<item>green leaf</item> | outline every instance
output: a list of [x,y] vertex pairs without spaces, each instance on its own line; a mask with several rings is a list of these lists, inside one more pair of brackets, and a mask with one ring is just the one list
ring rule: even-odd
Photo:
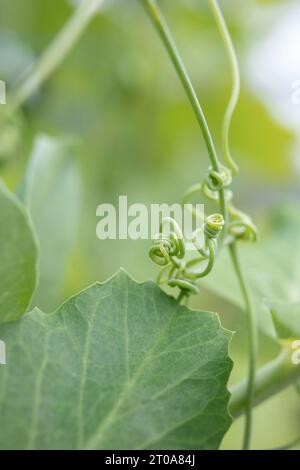
[[123,271],[104,284],[96,284],[72,298],[54,313],[49,315],[35,309],[16,324],[7,325],[0,331],[7,348],[7,365],[0,368],[0,405],[1,421],[0,448],[9,449],[216,449],[232,421],[227,410],[229,395],[226,386],[232,364],[228,354],[229,333],[221,328],[217,314],[193,311],[180,305],[151,282],[138,284]]
[[75,240],[79,215],[80,197],[80,184],[75,157],[76,149],[74,142],[68,139],[59,139],[46,136],[40,136],[35,140],[26,175],[21,187],[20,196],[30,212],[38,237],[40,248],[40,277],[38,289],[32,303],[48,311],[58,306],[61,300],[65,272],[69,255]]
[[37,275],[37,248],[32,228],[25,209],[15,196],[7,190],[3,183],[0,181],[0,276],[1,280],[0,285],[0,323],[12,321],[17,319],[25,312],[31,299],[36,285]]
[[[270,229],[270,235],[263,240],[256,244],[239,244],[242,265],[249,282],[254,305],[254,310],[257,316],[258,322],[263,332],[274,339],[278,338],[271,313],[268,307],[271,301],[275,301],[292,303],[300,301],[300,219],[297,208],[286,209],[277,211],[274,217]],[[213,271],[202,283],[205,287],[243,309],[244,305],[240,290],[227,250],[223,251]]]
[[283,340],[294,340],[300,338],[300,302],[293,303],[283,302],[271,302],[270,306],[269,306],[272,316],[278,339]]

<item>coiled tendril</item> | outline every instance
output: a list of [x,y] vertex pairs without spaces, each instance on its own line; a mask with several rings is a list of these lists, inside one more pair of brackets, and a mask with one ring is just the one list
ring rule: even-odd
[[204,179],[201,184],[200,190],[206,198],[214,202],[219,203],[219,191],[224,188],[225,191],[225,197],[227,202],[232,199],[232,194],[230,190],[226,189],[231,185],[232,180],[232,176],[230,170],[224,166],[220,164],[220,172],[215,171],[212,167],[210,167]]
[[[150,258],[157,264],[163,266],[170,264],[171,257],[176,257],[180,259],[184,258],[185,252],[185,246],[182,232],[179,226],[173,218],[167,217],[162,220],[160,227],[160,233],[158,238],[150,249],[149,252]],[[170,230],[168,234],[163,233],[163,228],[165,224],[169,224]]]
[[[222,166],[220,172],[216,172],[210,168],[206,176],[202,182],[191,187],[186,193],[183,199],[183,203],[189,202],[195,195],[200,193],[205,196],[208,200],[218,204],[219,202],[219,192],[220,188],[225,188],[225,198],[227,205],[230,218],[228,225],[228,232],[227,243],[233,242],[235,240],[241,240],[255,242],[258,236],[258,231],[250,216],[239,210],[232,204],[233,194],[229,187],[232,181],[231,173],[229,169],[223,166]],[[193,213],[195,217],[199,216],[193,208]]]
[[[164,218],[160,227],[160,233],[158,238],[149,251],[150,258],[157,264],[164,267],[159,275],[157,280],[159,284],[167,284],[171,287],[176,287],[180,289],[182,295],[187,296],[198,293],[199,289],[196,283],[197,279],[203,278],[211,272],[214,264],[217,245],[217,239],[222,230],[225,223],[222,215],[218,214],[208,216],[203,227],[194,232],[192,240],[196,250],[200,256],[186,261],[183,259],[185,255],[185,244],[182,233],[176,221],[170,217]],[[164,227],[168,223],[170,231],[167,233],[163,231]],[[204,242],[199,243],[199,236],[204,236]],[[197,269],[194,267],[198,265],[201,265]],[[205,261],[205,267],[202,266]]]
[[214,170],[211,166],[209,169],[204,181],[207,186],[211,191],[216,192],[227,187],[231,184],[232,180],[232,176],[230,170],[226,167],[222,165],[220,165],[220,170],[218,171]]
[[257,228],[250,217],[250,216],[241,211],[237,209],[232,205],[229,207],[229,211],[231,218],[228,228],[229,236],[236,240],[241,240],[253,242],[257,241],[258,236],[258,232]]
[[[233,196],[232,192],[229,188],[232,181],[232,178],[230,170],[224,166],[221,166],[220,172],[217,172],[210,167],[204,179],[201,183],[191,186],[185,194],[182,202],[185,203],[189,202],[195,195],[200,193],[204,195],[207,199],[215,203],[219,203],[219,189],[225,189],[225,199],[228,204],[231,201]],[[193,215],[197,216],[196,211]]]

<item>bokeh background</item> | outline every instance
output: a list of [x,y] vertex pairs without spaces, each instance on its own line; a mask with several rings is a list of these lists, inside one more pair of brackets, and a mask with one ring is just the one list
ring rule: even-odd
[[[207,153],[193,114],[171,65],[145,13],[136,0],[107,1],[75,48],[50,78],[23,107],[23,123],[17,134],[7,135],[1,153],[1,175],[13,190],[20,184],[36,135],[41,133],[59,137],[69,136],[78,140],[77,161],[80,174],[82,194],[77,204],[78,220],[75,242],[72,247],[64,274],[63,289],[59,295],[62,300],[97,280],[104,281],[122,266],[137,280],[154,279],[158,271],[148,258],[149,241],[99,241],[96,237],[96,208],[102,202],[117,203],[119,195],[127,195],[130,203],[179,202],[187,187],[200,181],[208,165]],[[233,36],[241,66],[242,92],[233,122],[231,138],[233,152],[240,167],[240,175],[233,185],[238,205],[250,212],[261,230],[261,238],[268,232],[273,213],[283,207],[299,208],[300,196],[300,107],[295,93],[300,74],[300,1],[221,0],[221,5]],[[217,144],[220,150],[220,130],[231,82],[226,55],[206,0],[160,0],[198,93]],[[72,13],[74,1],[61,0],[0,0],[0,77],[10,87],[42,52]],[[300,399],[291,387],[255,410],[254,448],[272,448],[298,436],[300,432]],[[232,383],[245,374],[246,362],[244,316],[236,307],[203,289],[200,296],[193,300],[193,307],[202,307],[219,312],[224,326],[237,332],[231,345],[231,354],[236,363],[231,379]],[[237,420],[222,443],[224,449],[239,448],[241,439],[242,420]],[[278,348],[266,337],[260,336],[260,364],[276,355]],[[61,226],[51,226],[48,237],[59,237]],[[54,306],[45,300],[43,308],[50,311]]]

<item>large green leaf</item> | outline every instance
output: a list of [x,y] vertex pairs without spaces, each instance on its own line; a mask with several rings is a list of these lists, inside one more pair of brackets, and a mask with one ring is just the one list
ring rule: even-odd
[[0,323],[16,320],[24,313],[30,301],[36,285],[37,272],[36,268],[37,260],[37,249],[35,239],[30,222],[26,213],[25,209],[15,196],[6,189],[2,182],[0,182],[0,291]]
[[76,151],[74,142],[67,139],[52,138],[47,136],[39,136],[35,141],[33,150],[30,158],[26,175],[21,187],[20,196],[30,212],[38,237],[40,248],[40,274],[39,285],[33,303],[44,309],[51,310],[60,304],[67,261],[75,239],[80,205],[80,185],[75,155]]
[[[274,217],[270,230],[270,235],[256,244],[241,244],[240,249],[241,260],[244,272],[248,278],[252,294],[254,309],[260,326],[265,334],[277,340],[277,334],[269,307],[270,303],[275,301],[291,303],[300,301],[300,219],[297,208],[281,210]],[[240,290],[228,253],[224,251],[221,255],[212,274],[202,282],[205,287],[240,307],[244,305]]]
[[95,285],[72,298],[50,316],[35,309],[16,324],[6,325],[0,333],[7,346],[7,365],[0,368],[0,407],[1,423],[0,448],[35,449],[198,449],[217,448],[231,421],[227,408],[229,396],[226,386],[231,367],[228,351],[229,333],[222,329],[216,314],[193,311],[179,305],[151,282],[139,284],[129,278],[126,273],[122,272],[106,283]]

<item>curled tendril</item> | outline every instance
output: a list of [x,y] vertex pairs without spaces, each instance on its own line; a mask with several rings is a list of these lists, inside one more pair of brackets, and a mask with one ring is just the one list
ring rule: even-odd
[[180,289],[183,295],[187,297],[194,294],[195,295],[199,293],[199,289],[195,282],[191,280],[186,279],[182,278],[173,278],[169,279],[168,284],[171,287],[176,287]]
[[[204,196],[209,200],[217,204],[219,203],[219,193],[216,191],[212,191],[205,182],[204,180],[201,185],[201,191]],[[227,189],[226,189],[224,193],[225,195],[225,200],[227,203],[231,201],[233,197],[233,194],[231,190]]]
[[214,214],[207,217],[204,229],[205,236],[209,239],[216,239],[219,235],[223,228],[225,224],[224,217],[220,214]]
[[218,172],[211,167],[210,167],[206,175],[206,176],[202,182],[201,189],[204,196],[215,203],[220,203],[219,197],[219,192],[224,188],[225,201],[228,202],[232,197],[232,192],[226,188],[230,186],[232,179],[231,171],[221,164]]
[[[213,267],[215,259],[215,255],[217,244],[217,239],[223,228],[225,224],[225,222],[222,215],[218,214],[214,214],[207,217],[206,222],[203,228],[195,232],[193,240],[194,244],[198,251],[200,257],[191,260],[187,262],[186,267],[185,274],[188,279],[197,279],[202,278],[208,275],[211,271]],[[191,271],[189,268],[203,262],[206,261],[206,265],[205,268],[197,271]],[[204,246],[197,247],[197,240],[199,232],[203,232],[204,236]]]
[[[184,257],[185,253],[185,246],[182,233],[180,228],[174,219],[170,217],[165,217],[160,226],[160,232],[158,240],[155,241],[149,252],[150,257],[157,265],[165,266],[169,264],[171,257],[177,256],[180,259]],[[166,234],[162,231],[165,224],[168,224],[171,230]]]
[[239,99],[240,89],[240,78],[239,67],[234,46],[225,20],[217,0],[210,0],[210,4],[219,30],[223,40],[227,53],[230,65],[232,77],[232,91],[229,103],[228,104],[224,118],[222,134],[222,145],[224,157],[231,170],[234,175],[238,172],[238,167],[231,155],[229,141],[229,137],[232,118]]
[[[196,280],[204,277],[210,273],[214,265],[217,243],[217,239],[223,228],[225,223],[222,215],[218,214],[214,214],[207,217],[204,226],[193,233],[193,242],[200,256],[188,261],[184,261],[185,251],[185,245],[180,228],[173,218],[164,218],[160,228],[160,234],[158,240],[155,241],[149,252],[151,259],[157,264],[164,267],[159,275],[157,280],[159,284],[167,284],[171,287],[176,287],[180,289],[182,295],[187,296],[198,293],[199,291]],[[163,232],[163,227],[168,222],[170,229],[169,233]],[[204,242],[199,246],[198,240],[200,234],[204,236]],[[198,269],[191,269],[197,265],[201,265]],[[205,262],[204,268],[201,266]]]
[[[258,236],[258,230],[248,215],[237,209],[232,205],[233,194],[230,189],[225,189],[225,199],[228,206],[228,211],[230,216],[230,220],[228,224],[228,232],[229,236],[227,239],[228,242],[232,242],[236,240],[240,240],[253,242],[257,240]],[[222,166],[222,171],[218,174],[210,168],[206,177],[202,183],[192,186],[186,193],[183,200],[183,203],[189,202],[194,195],[201,193],[209,200],[215,203],[219,203],[218,188],[220,184],[224,188],[228,187],[231,183],[231,172],[226,168]],[[194,208],[193,213],[195,217],[199,217]]]
[[[192,199],[192,197],[199,193],[204,195],[207,199],[215,203],[219,203],[219,189],[224,188],[225,190],[225,199],[227,203],[231,202],[233,195],[232,191],[228,187],[230,186],[232,179],[230,171],[225,167],[221,167],[220,173],[215,171],[210,168],[205,178],[201,183],[191,186],[185,194],[183,199],[183,203],[186,203]],[[197,214],[194,208],[193,213],[197,218]]]
[[250,217],[246,214],[232,206],[228,209],[231,217],[231,220],[228,226],[228,232],[231,237],[235,240],[241,240],[253,242],[257,241],[258,236],[258,232],[257,228]]
[[214,170],[211,166],[204,180],[205,183],[210,191],[215,192],[217,192],[231,185],[232,179],[232,175],[230,170],[226,167],[222,165],[220,165],[220,167],[219,171]]

